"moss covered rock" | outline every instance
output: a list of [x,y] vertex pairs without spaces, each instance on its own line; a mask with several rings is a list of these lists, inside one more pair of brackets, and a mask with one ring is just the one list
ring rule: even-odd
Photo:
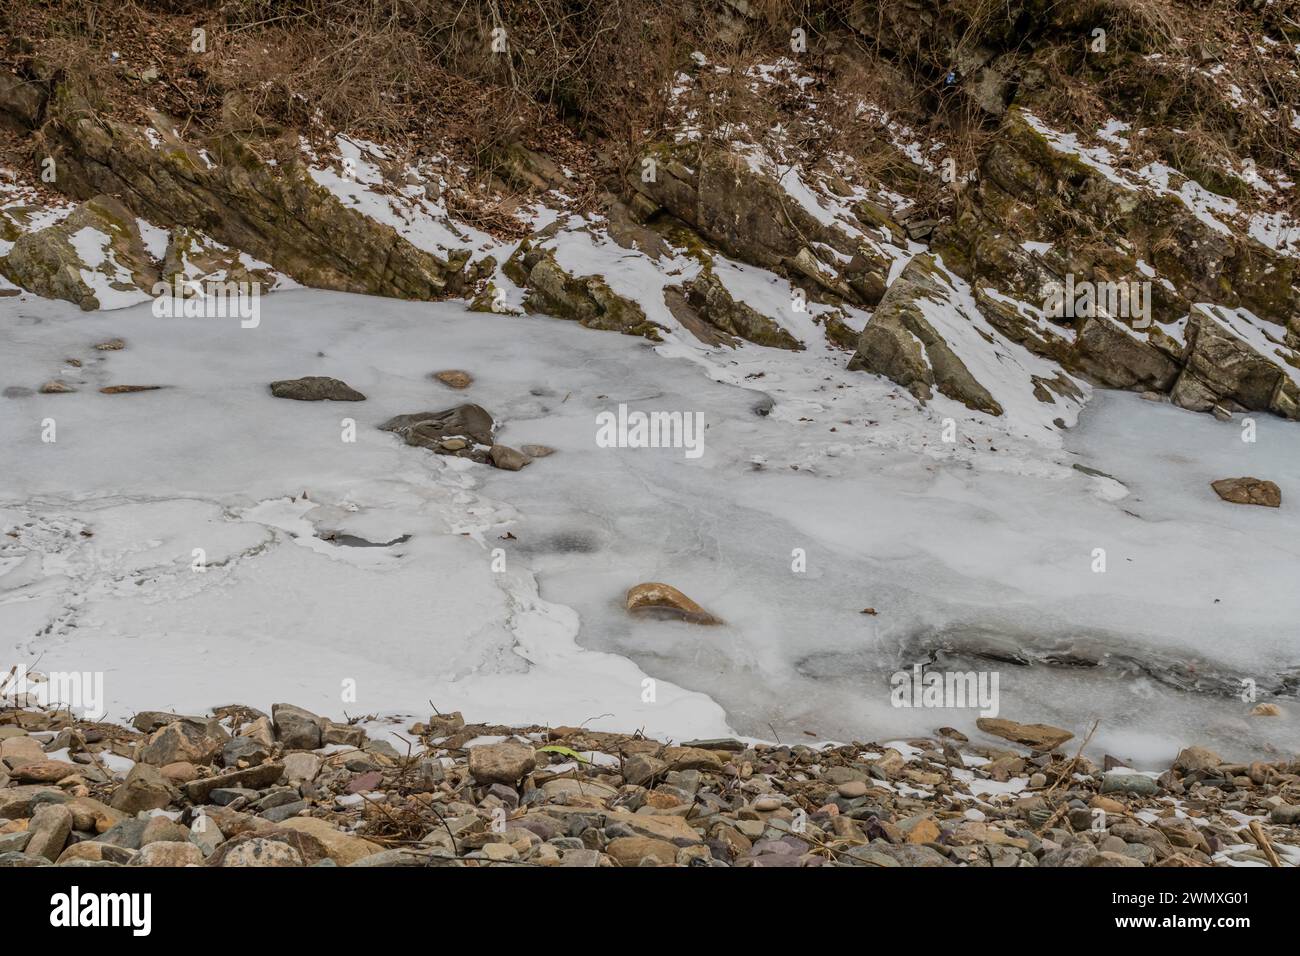
[[1271,355],[1264,354],[1229,327],[1221,310],[1215,306],[1198,305],[1189,317],[1185,365],[1173,386],[1171,397],[1175,404],[1192,410],[1206,411],[1228,399],[1249,410],[1266,410],[1290,419],[1300,419],[1300,357],[1285,347],[1275,346]]
[[939,276],[934,257],[922,254],[912,260],[891,286],[859,337],[857,349],[848,366],[850,370],[860,370],[884,375],[906,388],[921,402],[929,401],[934,390],[975,410],[1001,416],[1003,409],[984,385],[979,382],[940,333],[929,321],[919,303],[924,298],[943,303],[948,296]]
[[726,255],[777,272],[797,281],[806,280],[824,295],[862,305],[874,305],[883,294],[892,258],[871,242],[845,228],[826,223],[795,200],[774,177],[753,166],[744,156],[722,149],[684,145],[659,145],[647,151],[630,182],[643,202],[641,212],[652,216],[663,211],[678,219]]
[[98,289],[106,288],[128,293],[149,293],[159,278],[158,266],[145,249],[136,219],[118,199],[102,195],[85,202],[60,222],[40,230],[20,235],[6,257],[0,260],[0,271],[14,283],[38,295],[66,300],[85,310],[94,310],[102,307]]
[[539,249],[525,241],[502,269],[511,280],[529,289],[524,305],[530,310],[578,322],[585,327],[642,336],[657,342],[662,328],[649,320],[639,304],[614,292],[603,277],[597,275],[575,276],[565,271],[558,263],[552,251]]
[[762,314],[747,304],[734,298],[719,278],[710,270],[706,270],[685,286],[687,302],[704,321],[722,332],[760,345],[791,350],[803,350],[804,345],[772,318]]
[[[249,253],[308,286],[413,299],[433,299],[459,291],[465,262],[440,258],[411,244],[392,228],[344,205],[334,194],[313,180],[293,138],[254,143],[249,134],[219,136],[197,143],[179,135],[178,124],[162,114],[152,114],[152,130],[104,117],[91,109],[78,79],[70,78],[55,88],[39,135],[56,164],[58,189],[82,197],[103,193],[130,196],[134,211],[151,222],[168,227],[186,226],[212,236],[227,246]],[[261,152],[279,156],[274,165],[264,161]],[[237,110],[240,104],[230,101],[229,110]]]

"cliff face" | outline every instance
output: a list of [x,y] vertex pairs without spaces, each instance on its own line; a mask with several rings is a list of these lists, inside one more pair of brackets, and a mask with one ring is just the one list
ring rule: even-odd
[[[596,328],[662,339],[665,333],[712,347],[841,348],[849,368],[891,377],[923,403],[936,390],[987,416],[1006,416],[1010,392],[1050,408],[1080,401],[1085,383],[1165,394],[1186,409],[1300,414],[1300,321],[1296,285],[1296,89],[1293,21],[1277,3],[1010,3],[990,14],[981,4],[910,0],[892,5],[846,2],[819,8],[728,2],[669,10],[690,50],[657,47],[660,19],[646,19],[636,44],[573,24],[554,43],[610,67],[604,79],[537,53],[535,27],[507,3],[496,60],[472,53],[479,26],[448,19],[436,33],[462,41],[429,68],[462,70],[455,107],[489,109],[508,91],[528,93],[518,125],[485,146],[470,121],[429,134],[414,104],[385,111],[385,122],[406,130],[386,143],[326,130],[323,118],[280,106],[240,77],[247,48],[214,41],[239,23],[209,21],[215,52],[142,64],[112,59],[122,85],[105,94],[103,64],[54,68],[41,39],[10,45],[0,104],[11,155],[31,165],[46,190],[35,203],[20,173],[1,210],[0,273],[19,288],[103,308],[95,274],[116,292],[146,295],[194,241],[223,252],[190,259],[184,276],[278,274],[309,286],[413,299],[467,297],[478,310],[547,312]],[[196,75],[204,79],[193,115],[168,113]],[[39,33],[34,9],[21,4],[12,21]],[[301,72],[287,60],[275,75],[288,86]],[[615,110],[606,85],[634,89]],[[323,42],[346,23],[313,22]],[[83,41],[89,62],[101,55],[102,37]],[[84,204],[72,211],[45,188]],[[162,18],[159,37],[185,25]]]

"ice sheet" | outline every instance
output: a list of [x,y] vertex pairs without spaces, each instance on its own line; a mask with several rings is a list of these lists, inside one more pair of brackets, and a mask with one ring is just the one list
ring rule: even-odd
[[[1226,756],[1294,749],[1297,704],[1283,699],[1284,718],[1250,718],[1235,689],[1245,676],[1269,692],[1300,664],[1295,631],[1300,521],[1294,508],[1300,426],[1258,415],[1258,443],[1241,443],[1239,425],[1124,395],[1098,394],[1063,447],[1023,437],[941,398],[924,408],[887,380],[843,370],[844,354],[703,349],[587,330],[558,319],[469,313],[463,303],[413,303],[296,289],[265,297],[258,329],[219,319],[154,319],[147,305],[96,315],[28,296],[0,301],[0,388],[35,387],[72,355],[87,361],[78,393],[0,398],[0,518],[0,613],[0,664],[105,671],[110,713],[288,700],[332,715],[462,709],[471,720],[576,723],[682,738],[734,732],[789,741],[902,737],[946,724],[972,730],[975,712],[892,708],[888,675],[920,661],[1000,672],[1001,716],[1064,725],[1081,734],[1100,716],[1095,746],[1152,767],[1189,742],[1214,746]],[[496,414],[504,444],[545,443],[558,451],[513,474],[409,448],[374,426],[396,413],[446,407],[474,400]],[[636,410],[704,413],[705,455],[689,460],[680,449],[598,448],[595,415],[623,403]],[[621,605],[626,588],[644,579],[673,582],[727,623],[715,628],[629,615]],[[299,403],[270,397],[270,380],[333,374],[369,396],[364,403]],[[1284,488],[1281,510],[1232,506],[1214,497],[1208,481],[1246,473],[1274,479]],[[428,377],[439,368],[470,369],[476,384],[456,393]],[[162,383],[161,391],[101,396],[98,381]],[[357,548],[319,537],[341,530],[382,546]],[[128,341],[123,352],[96,353],[91,345],[114,335]],[[57,443],[40,441],[45,418],[57,422]],[[956,420],[957,442],[942,441],[944,417]],[[1106,549],[1107,572],[1093,572],[1094,548]],[[346,417],[356,419],[356,442],[341,441]],[[204,548],[208,569],[193,571],[193,548]],[[493,548],[504,549],[505,571],[493,571]],[[357,700],[344,700],[344,680],[357,681]]]

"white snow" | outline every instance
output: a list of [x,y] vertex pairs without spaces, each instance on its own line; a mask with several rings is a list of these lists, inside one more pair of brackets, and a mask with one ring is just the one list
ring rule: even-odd
[[[1232,235],[1232,230],[1224,220],[1241,220],[1246,233],[1267,247],[1288,255],[1300,255],[1300,225],[1284,212],[1256,212],[1247,217],[1236,200],[1216,194],[1164,163],[1152,162],[1135,171],[1122,169],[1116,155],[1105,146],[1085,146],[1076,134],[1063,133],[1049,127],[1030,113],[1024,112],[1024,120],[1056,150],[1072,155],[1116,184],[1131,190],[1145,190],[1178,198],[1197,219],[1223,235]],[[1129,149],[1129,140],[1123,134],[1130,129],[1127,123],[1111,119],[1097,134],[1098,138],[1117,147],[1121,153]],[[1249,164],[1239,175],[1249,184],[1264,191],[1272,191],[1262,173]]]
[[[426,182],[443,188],[445,181],[431,168],[406,167],[399,171],[396,183],[386,179],[381,163],[395,164],[382,148],[376,144],[340,135],[335,138],[336,154],[323,157],[314,156],[304,139],[302,148],[313,161],[310,171],[312,178],[335,195],[346,205],[381,223],[392,226],[400,235],[422,250],[443,257],[453,250],[469,249],[472,263],[494,253],[499,263],[505,259],[500,253],[502,244],[487,233],[455,221],[448,212],[441,191],[437,200],[427,197],[424,187]],[[414,174],[415,183],[407,182],[407,174]]]
[[1296,385],[1300,387],[1300,370],[1285,359],[1295,353],[1285,347],[1286,329],[1282,326],[1260,317],[1244,307],[1234,308],[1208,303],[1197,303],[1192,308],[1228,330],[1262,356],[1266,357],[1279,367]]
[[92,291],[99,303],[101,309],[108,310],[127,307],[148,299],[150,294],[135,287],[131,273],[117,258],[108,235],[87,225],[70,236],[69,240],[75,252],[86,268],[80,269],[81,278]]
[[[1128,396],[1098,393],[1064,446],[1019,435],[1012,425],[936,401],[924,409],[891,382],[843,369],[845,353],[703,348],[672,332],[661,346],[548,318],[470,313],[459,303],[409,303],[303,290],[267,296],[258,329],[203,319],[154,319],[147,306],[85,315],[63,302],[0,299],[9,346],[0,353],[0,387],[37,385],[70,355],[86,360],[77,394],[4,397],[0,441],[10,453],[0,481],[0,545],[0,661],[56,670],[104,670],[109,713],[120,719],[139,707],[193,709],[240,700],[261,708],[285,699],[333,716],[461,710],[473,721],[571,723],[682,739],[733,733],[804,739],[877,739],[973,725],[974,712],[891,708],[887,676],[946,646],[953,667],[999,670],[1002,715],[1086,730],[1094,715],[1105,717],[1093,745],[1152,766],[1193,741],[1234,755],[1294,741],[1297,717],[1248,718],[1234,680],[1249,674],[1264,692],[1298,661],[1289,632],[1300,605],[1291,577],[1300,551],[1297,512],[1226,505],[1207,486],[1225,475],[1294,476],[1300,437],[1297,425],[1258,415],[1259,442],[1241,443],[1239,426]],[[475,400],[498,416],[501,442],[550,444],[557,452],[513,474],[411,448],[374,427],[390,415]],[[594,415],[621,402],[646,410],[702,411],[707,425],[704,457],[689,461],[676,450],[597,448]],[[673,582],[727,622],[713,629],[629,615],[621,605],[625,588],[643,579]],[[336,375],[369,396],[365,403],[299,403],[271,398],[268,381],[310,374]],[[1019,667],[972,656],[978,647],[1008,645],[1035,658],[1075,647],[1109,654],[1102,668]],[[1232,692],[1176,691],[1161,680],[1188,664]],[[428,378],[432,370],[469,368],[477,383],[456,394]],[[104,381],[168,384],[163,391],[106,397],[92,387]],[[1128,495],[1104,494],[1074,461],[1112,474]],[[125,351],[96,353],[91,344],[113,335],[127,339]],[[941,441],[946,416],[957,421],[957,443]],[[1091,571],[1095,548],[1107,549],[1107,572]],[[356,442],[341,441],[346,417],[357,421]],[[57,422],[57,442],[40,441],[47,418]],[[493,548],[505,550],[506,571],[493,572]],[[345,680],[356,680],[357,700],[344,701]]]

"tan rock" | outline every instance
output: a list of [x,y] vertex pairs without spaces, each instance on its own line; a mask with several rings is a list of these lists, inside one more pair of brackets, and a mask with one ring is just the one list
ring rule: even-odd
[[189,829],[164,815],[158,815],[150,818],[146,824],[140,838],[140,844],[142,848],[152,843],[167,842],[187,842],[189,838]]
[[688,622],[706,625],[722,624],[721,620],[710,613],[675,587],[659,582],[646,582],[633,586],[626,594],[626,607],[630,612],[645,608],[654,608],[671,610]]
[[1191,746],[1180,751],[1173,764],[1173,768],[1184,773],[1214,769],[1223,763],[1222,758],[1216,753],[1206,748],[1198,746]]
[[712,771],[716,772],[722,770],[723,762],[716,752],[693,747],[667,747],[659,753],[659,758],[667,763],[670,769],[676,771],[689,770]]
[[10,776],[19,783],[40,784],[52,784],[71,776],[79,773],[81,768],[74,764],[56,760],[38,760],[25,763],[11,769]]
[[1140,868],[1144,865],[1138,860],[1121,853],[1109,851],[1101,851],[1086,864],[1090,867],[1109,867],[1132,868]]
[[40,761],[45,759],[45,752],[39,741],[29,736],[15,736],[0,741],[0,758],[16,758],[28,761]]
[[550,801],[563,794],[566,799],[566,805],[576,805],[573,798],[585,798],[598,806],[619,794],[617,789],[599,781],[583,778],[559,778],[543,782],[541,789]]
[[345,866],[364,858],[383,851],[383,847],[361,838],[344,833],[323,820],[313,817],[295,817],[281,823],[281,828],[304,833],[316,838],[324,847],[327,856],[340,866]]
[[470,748],[468,765],[470,773],[479,784],[497,783],[514,784],[535,767],[536,755],[531,745],[515,740],[508,740],[495,744],[483,745]]
[[159,767],[181,761],[202,765],[212,763],[229,736],[216,720],[204,721],[185,719],[169,723],[152,733],[140,749],[138,760]]
[[473,382],[473,376],[466,371],[457,369],[450,369],[433,373],[434,378],[449,387],[458,390],[467,389]]
[[932,818],[924,817],[913,822],[909,829],[903,830],[906,834],[906,842],[916,844],[936,842],[940,839],[941,831],[938,825]]
[[1278,485],[1271,481],[1250,477],[1222,479],[1210,483],[1213,489],[1220,498],[1231,503],[1254,505],[1277,508],[1281,505],[1281,494]]
[[124,814],[89,796],[78,796],[64,803],[72,813],[74,818],[74,829],[82,831],[91,831],[102,834],[125,818]]
[[608,823],[624,823],[638,835],[653,837],[669,841],[684,840],[694,843],[703,841],[701,835],[682,817],[670,815],[633,813],[622,809],[615,809],[607,815]]
[[987,718],[981,717],[976,722],[979,729],[987,733],[1018,743],[1035,750],[1052,750],[1073,738],[1074,734],[1064,729],[1043,724],[1024,724],[1004,718]]
[[249,737],[268,748],[273,747],[275,742],[273,728],[269,718],[264,716],[256,719],[243,727],[239,732],[240,737]]
[[137,763],[132,769],[125,780],[114,793],[111,802],[111,807],[125,814],[130,815],[143,811],[165,807],[177,796],[176,790],[166,780],[157,768],[145,763]]
[[489,451],[489,457],[493,465],[498,468],[504,470],[518,471],[531,463],[532,459],[522,452],[508,446],[500,444],[493,444]]
[[95,841],[83,841],[66,847],[56,860],[59,865],[75,861],[128,863],[136,856],[138,851]]
[[285,778],[289,785],[294,786],[314,780],[320,771],[322,763],[321,758],[313,753],[300,751],[286,754],[283,759],[284,771]]
[[683,802],[680,798],[670,793],[657,791],[651,791],[645,794],[644,805],[655,809],[670,809],[681,806]]
[[1100,795],[1095,795],[1089,800],[1089,806],[1095,809],[1101,809],[1107,813],[1122,816],[1127,813],[1127,808],[1120,802],[1111,798]]
[[515,847],[508,843],[488,843],[483,846],[482,851],[487,859],[495,861],[509,861],[518,859],[519,854]]
[[12,819],[31,816],[33,802],[39,795],[50,794],[64,795],[57,787],[33,784],[7,787],[0,790],[0,819]]
[[671,865],[675,863],[677,855],[677,847],[668,841],[656,838],[639,836],[617,838],[611,841],[606,848],[606,852],[621,866],[637,866],[644,857],[651,857],[662,865]]
[[25,851],[29,857],[42,857],[52,862],[59,857],[67,841],[72,829],[73,815],[66,807],[59,804],[46,803],[38,807],[31,820],[28,831],[31,835]]
[[188,761],[177,761],[163,766],[160,771],[165,779],[175,785],[187,783],[198,778],[198,768]]

